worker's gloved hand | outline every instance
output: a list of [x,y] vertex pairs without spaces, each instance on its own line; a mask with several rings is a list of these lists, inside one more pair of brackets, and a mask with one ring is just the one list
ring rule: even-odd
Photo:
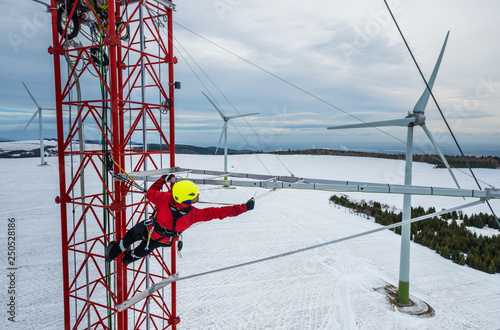
[[255,200],[256,199],[252,198],[246,202],[247,211],[249,211],[253,209],[255,204]]
[[168,174],[170,175],[164,174],[166,175],[162,175],[161,178],[165,179],[168,183],[173,176],[173,174]]

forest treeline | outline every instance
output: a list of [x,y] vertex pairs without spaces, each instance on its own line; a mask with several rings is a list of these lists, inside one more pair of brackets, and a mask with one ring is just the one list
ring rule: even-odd
[[[367,152],[361,152],[341,150],[321,149],[289,150],[287,151],[279,151],[273,152],[274,154],[285,155],[297,154],[318,155],[354,156],[403,160],[405,159],[405,154],[391,154]],[[483,156],[479,157],[473,156],[467,156],[466,159],[470,166],[476,168],[489,168],[496,169],[500,167],[500,157],[490,156]],[[423,162],[435,165],[439,168],[445,168],[444,164],[438,155],[416,154],[413,157],[413,161],[418,162]],[[446,156],[446,158],[451,167],[458,168],[466,168],[467,165],[463,157],[459,156]]]
[[[500,272],[500,235],[489,237],[478,235],[469,231],[466,227],[487,228],[499,229],[497,222],[492,215],[480,213],[468,216],[456,211],[413,223],[411,227],[411,240],[435,251],[443,257],[461,265],[467,265],[472,268],[492,274]],[[363,200],[358,203],[350,200],[344,196],[333,195],[330,199],[331,202],[348,208],[354,212],[369,217],[373,217],[377,223],[385,226],[402,221],[402,212],[395,212],[395,208],[390,209],[388,205],[372,201],[367,202]],[[411,219],[436,212],[435,208],[425,209],[421,207],[411,209]],[[401,235],[401,226],[391,230]]]

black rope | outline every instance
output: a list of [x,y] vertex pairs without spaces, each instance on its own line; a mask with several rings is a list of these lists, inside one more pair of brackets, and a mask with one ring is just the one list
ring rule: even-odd
[[[456,138],[436,99],[426,79],[421,70],[419,65],[412,52],[393,14],[391,9],[386,0],[384,2],[398,30],[412,58],[414,63],[419,71],[420,75],[424,82],[428,91],[434,102],[450,133],[464,160],[471,174],[480,190],[482,190],[482,188],[472,169],[465,156]],[[488,200],[486,201],[497,223],[500,228],[500,222]]]

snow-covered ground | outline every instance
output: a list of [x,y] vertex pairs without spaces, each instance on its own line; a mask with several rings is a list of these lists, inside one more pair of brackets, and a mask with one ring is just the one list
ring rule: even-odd
[[[178,282],[177,307],[181,322],[177,329],[500,329],[500,274],[486,274],[444,259],[429,249],[412,243],[410,292],[415,301],[424,301],[433,308],[434,314],[427,317],[411,315],[394,307],[389,301],[384,288],[398,285],[400,237],[389,230],[279,259]],[[0,321],[0,329],[61,329],[63,320],[62,279],[59,206],[53,200],[59,194],[57,158],[48,157],[48,166],[41,167],[37,158],[15,159],[0,159],[0,179],[2,183],[0,217],[4,230],[0,232],[1,260],[0,301],[4,309]],[[181,277],[278,254],[370,230],[380,226],[329,204],[328,200],[332,193],[323,191],[279,190],[257,199],[255,209],[238,217],[195,225],[184,233],[183,258],[178,259],[178,270]],[[403,162],[394,160],[325,156],[282,156],[278,158],[272,155],[241,155],[230,157],[230,171],[283,175],[292,174],[303,177],[393,183],[403,183]],[[8,322],[9,287],[7,245],[9,219],[15,219],[16,241],[16,323]],[[201,200],[213,202],[243,203],[254,195],[259,196],[267,191],[255,188],[214,189],[201,186]],[[414,184],[452,187],[453,183],[446,171],[427,164],[414,163]],[[223,160],[221,156],[177,155],[177,167],[221,170]],[[442,198],[417,196],[412,204],[440,209],[465,203],[462,198]],[[348,193],[352,198],[378,201],[401,208],[402,195]],[[491,185],[500,186],[500,171],[488,169],[475,169],[476,177]],[[475,188],[473,180],[463,172],[455,171],[462,187]],[[468,213],[489,212],[485,204],[464,211]],[[495,211],[500,215],[500,201],[491,201]]]

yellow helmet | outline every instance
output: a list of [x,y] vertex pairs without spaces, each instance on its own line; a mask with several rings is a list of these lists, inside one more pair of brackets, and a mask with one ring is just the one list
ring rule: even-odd
[[175,184],[172,189],[172,194],[175,201],[179,203],[185,203],[190,204],[192,200],[198,196],[198,188],[194,182],[187,180],[183,180],[185,181],[180,181]]

